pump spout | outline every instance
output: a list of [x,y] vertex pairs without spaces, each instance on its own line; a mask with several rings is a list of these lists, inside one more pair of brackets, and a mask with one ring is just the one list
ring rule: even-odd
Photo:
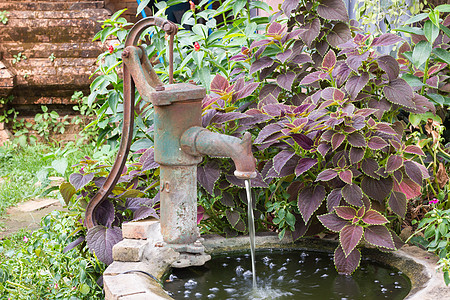
[[203,156],[205,155],[213,157],[229,157],[234,161],[236,168],[234,175],[240,179],[250,179],[256,177],[256,161],[251,150],[251,134],[247,131],[242,139],[243,140],[235,137],[212,132],[202,127],[191,127],[183,133],[180,142],[182,150],[186,153],[195,156]]

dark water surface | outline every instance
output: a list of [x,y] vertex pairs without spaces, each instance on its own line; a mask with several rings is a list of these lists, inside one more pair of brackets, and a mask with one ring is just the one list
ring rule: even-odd
[[375,261],[362,258],[359,269],[351,276],[338,275],[335,270],[333,262],[333,254],[301,250],[285,251],[274,250],[274,251],[257,252],[256,257],[257,291],[252,288],[251,258],[249,254],[245,254],[215,257],[204,266],[181,269],[175,269],[166,281],[165,288],[174,299],[225,299],[229,300],[258,299],[297,299],[320,300],[335,299],[339,300],[362,299],[388,299],[393,300],[404,299],[410,290],[410,280],[399,271],[383,265]]

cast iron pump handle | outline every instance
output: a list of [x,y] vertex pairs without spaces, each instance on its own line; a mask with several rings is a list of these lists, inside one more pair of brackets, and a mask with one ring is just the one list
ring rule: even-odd
[[[134,106],[135,84],[146,88],[139,88],[140,91],[152,91],[147,87],[152,86],[156,89],[163,88],[161,82],[152,67],[143,49],[136,46],[139,39],[144,30],[151,26],[158,26],[169,35],[169,83],[173,84],[173,39],[178,30],[178,26],[167,20],[156,17],[148,17],[137,22],[130,31],[125,43],[125,48],[122,56],[125,61],[130,55],[139,55],[141,62],[141,67],[147,72],[135,72],[129,69],[125,63],[123,63],[123,73],[124,79],[123,83],[124,89],[124,104],[122,136],[117,156],[110,173],[107,178],[104,184],[98,191],[90,201],[87,206],[85,214],[85,226],[89,229],[96,225],[93,215],[97,206],[104,201],[113,189],[120,177],[126,162],[129,151],[132,138],[134,123]],[[136,82],[132,79],[131,73],[135,78]],[[140,95],[146,100],[146,95]]]

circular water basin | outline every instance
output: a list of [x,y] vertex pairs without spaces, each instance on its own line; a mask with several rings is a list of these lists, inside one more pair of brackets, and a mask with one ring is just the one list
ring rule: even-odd
[[173,299],[219,299],[223,300],[264,299],[300,299],[317,300],[335,299],[339,300],[362,299],[404,299],[411,289],[411,284],[409,280],[402,272],[367,258],[362,258],[359,269],[350,276],[340,275],[335,270],[333,260],[333,254],[315,251],[295,250],[269,250],[256,252],[256,259],[257,289],[253,288],[252,283],[251,260],[249,254],[218,255],[201,267],[193,267],[181,269],[176,269],[166,278],[165,289]]

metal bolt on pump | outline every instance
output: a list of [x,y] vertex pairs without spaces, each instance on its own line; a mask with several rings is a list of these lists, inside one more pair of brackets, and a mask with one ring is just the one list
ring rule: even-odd
[[[202,87],[189,83],[173,83],[173,41],[178,29],[176,24],[161,18],[148,17],[135,24],[125,42],[125,48],[122,55],[124,80],[124,115],[122,137],[118,154],[112,169],[103,186],[88,204],[85,223],[88,228],[95,226],[93,214],[97,206],[105,200],[116,184],[123,170],[132,140],[135,89],[136,87],[142,99],[152,103],[154,107],[154,122],[155,138],[154,143],[155,159],[160,165],[160,222],[164,245],[181,253],[181,259],[172,265],[175,267],[183,267],[191,265],[201,265],[211,258],[204,252],[197,226],[197,166],[205,155],[229,157],[234,160],[236,167],[235,175],[242,179],[254,178],[256,174],[256,162],[251,150],[251,135],[247,132],[242,139],[212,132],[201,126],[202,107],[201,103],[207,91]],[[158,77],[149,60],[144,47],[136,45],[143,31],[150,26],[159,26],[169,35],[169,85],[164,85]]]

